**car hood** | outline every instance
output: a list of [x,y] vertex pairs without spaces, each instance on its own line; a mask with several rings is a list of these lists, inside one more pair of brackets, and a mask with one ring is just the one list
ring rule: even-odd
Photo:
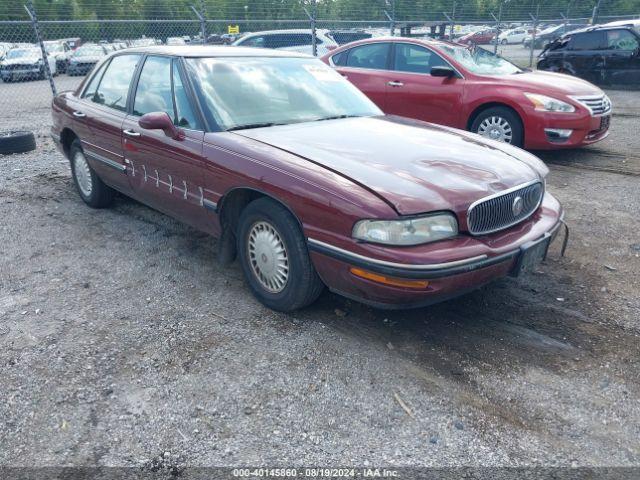
[[104,57],[100,56],[75,56],[71,58],[72,63],[73,62],[78,62],[87,63],[92,62],[96,63],[102,59]]
[[438,210],[451,210],[459,213],[465,211],[472,202],[505,189],[543,178],[549,170],[540,160],[524,151],[511,146],[488,140],[467,132],[399,117],[383,116],[332,120],[236,131],[235,133],[294,154],[340,174],[366,188],[389,204],[402,216]]
[[563,74],[538,70],[524,73],[505,76],[495,77],[500,80],[501,87],[509,85],[520,88],[524,91],[529,91],[533,93],[541,93],[547,95],[603,95],[604,93],[600,88],[580,78]]

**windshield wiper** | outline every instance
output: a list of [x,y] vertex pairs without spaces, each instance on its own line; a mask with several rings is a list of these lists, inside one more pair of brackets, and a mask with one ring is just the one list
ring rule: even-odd
[[313,121],[322,121],[338,119],[351,118],[355,118],[360,116],[358,115],[342,114],[344,115],[338,115],[320,118]]
[[227,129],[226,131],[242,130],[247,129],[252,129],[257,128],[268,127],[278,125],[284,125],[283,123],[267,122],[263,122],[261,123],[252,123],[240,125],[235,126]]

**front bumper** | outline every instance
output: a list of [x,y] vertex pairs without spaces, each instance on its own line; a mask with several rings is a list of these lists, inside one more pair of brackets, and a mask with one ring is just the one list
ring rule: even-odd
[[[462,237],[454,240],[439,242],[421,247],[426,253],[430,251],[449,258],[442,262],[416,263],[397,262],[355,252],[351,249],[338,247],[330,243],[310,238],[308,245],[315,268],[326,285],[336,293],[379,308],[415,308],[440,302],[461,295],[514,272],[522,251],[522,246],[545,236],[550,236],[552,242],[556,238],[563,223],[561,206],[550,194],[546,194],[542,205],[533,216],[518,225],[494,234],[478,237]],[[428,280],[428,287],[421,289],[400,287],[383,284],[354,275],[351,270],[354,266],[367,271],[398,279],[419,279]],[[452,259],[452,254],[470,252],[462,258]],[[402,253],[403,249],[396,248],[392,249],[386,248],[387,252]]]
[[[537,111],[533,108],[529,108],[524,118],[525,134],[525,149],[544,150],[580,147],[601,141],[609,135],[611,112],[602,116],[592,116],[589,112],[581,111],[573,113],[549,113]],[[568,138],[557,138],[548,132],[559,130],[572,130]]]
[[32,78],[42,74],[42,70],[38,65],[33,67],[29,67],[17,69],[4,69],[0,70],[0,75],[3,80],[8,79],[12,79]]

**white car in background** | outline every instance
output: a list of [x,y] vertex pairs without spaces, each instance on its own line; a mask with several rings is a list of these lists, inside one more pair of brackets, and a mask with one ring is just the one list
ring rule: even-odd
[[[46,78],[46,75],[42,53],[40,47],[29,46],[31,47],[24,47],[14,48],[8,51],[5,57],[0,64],[0,76],[4,82],[9,82],[17,80],[40,79]],[[47,56],[50,71],[53,76],[57,75],[56,62],[54,56]]]
[[[277,49],[313,55],[312,40],[312,34],[310,29],[291,29],[289,30],[276,30],[248,33],[232,43],[232,46],[238,46]],[[338,47],[338,43],[334,39],[330,37],[328,30],[318,29],[316,33],[317,56],[321,56]]]
[[510,44],[522,44],[525,38],[533,33],[533,28],[518,27],[516,28],[504,31],[499,35],[497,40],[499,44],[503,45]]

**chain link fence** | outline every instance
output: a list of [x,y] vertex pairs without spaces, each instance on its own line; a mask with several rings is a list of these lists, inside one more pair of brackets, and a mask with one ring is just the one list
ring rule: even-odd
[[[193,5],[179,2],[146,2],[144,9],[127,11],[122,2],[82,2],[86,10],[60,10],[61,5],[76,5],[65,2],[39,2],[36,9],[32,2],[10,4],[0,23],[0,106],[15,119],[24,111],[42,111],[47,115],[53,92],[74,89],[99,59],[113,51],[137,46],[166,44],[173,45],[228,45],[235,42],[246,46],[289,49],[321,56],[339,45],[360,39],[383,35],[422,36],[460,40],[476,32],[489,31],[490,35],[477,42],[522,66],[535,66],[535,58],[543,44],[533,36],[546,28],[564,25],[564,31],[579,26],[621,19],[640,18],[640,0],[558,1],[488,1],[480,11],[476,2],[430,0],[336,0],[332,2],[309,0],[254,0],[222,2],[211,0],[197,2]],[[522,37],[514,42],[501,40],[500,33],[511,27],[523,28],[529,43]]]

